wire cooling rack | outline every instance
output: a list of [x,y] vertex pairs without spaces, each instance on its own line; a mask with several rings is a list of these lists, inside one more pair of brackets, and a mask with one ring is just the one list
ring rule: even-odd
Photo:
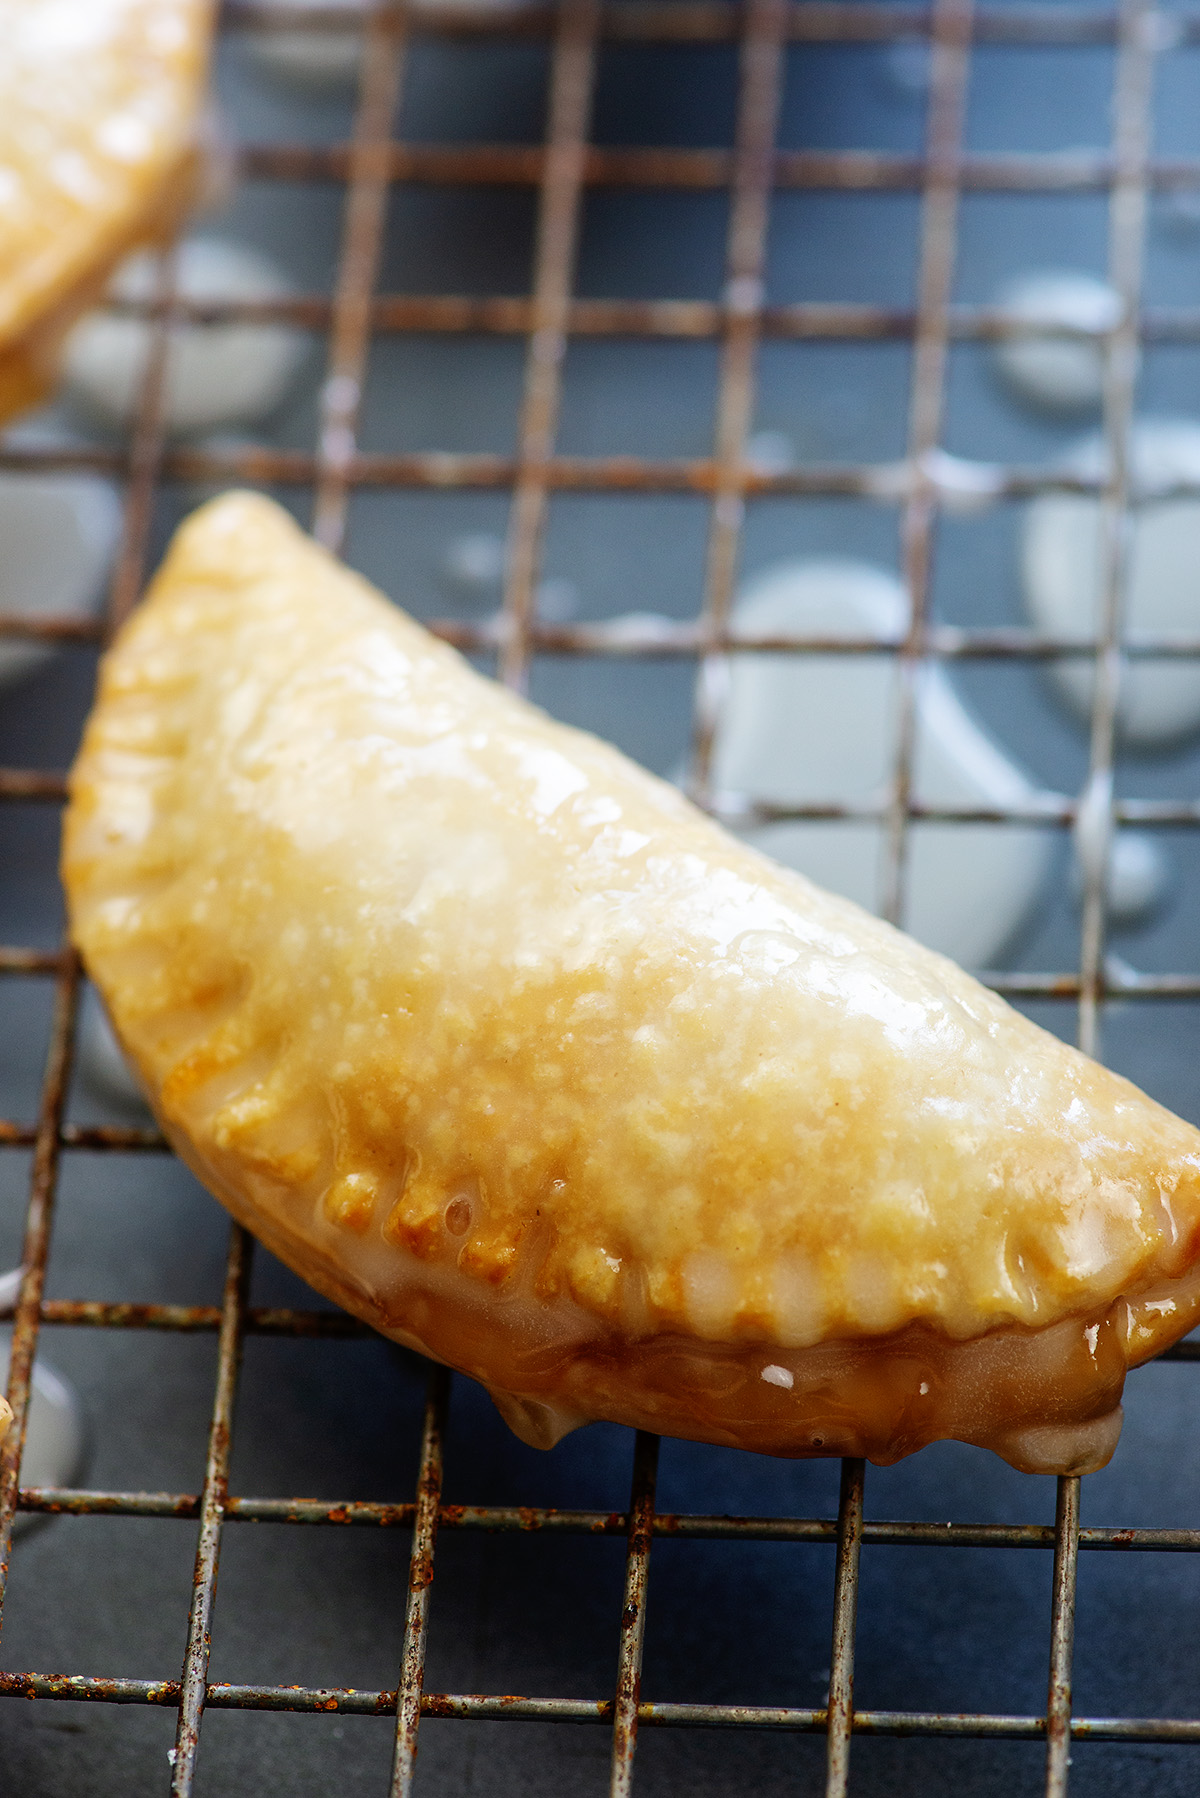
[[[1200,308],[1149,311],[1141,305],[1149,195],[1200,189],[1200,162],[1156,160],[1151,148],[1153,70],[1164,49],[1200,42],[1200,10],[1125,0],[1114,6],[935,0],[929,7],[815,0],[577,0],[493,8],[411,3],[367,7],[367,47],[351,143],[249,145],[241,161],[256,179],[343,183],[342,251],[332,298],[301,297],[241,306],[187,305],[174,295],[171,253],[162,257],[151,346],[135,422],[122,449],[4,448],[0,467],[83,467],[121,475],[126,489],[123,535],[105,619],[0,617],[0,637],[103,642],[135,603],[146,569],[156,494],[161,480],[272,482],[311,491],[313,530],[335,552],[343,546],[351,497],[359,489],[495,489],[511,495],[509,553],[500,629],[445,623],[440,632],[466,651],[497,652],[502,679],[522,688],[534,654],[690,658],[697,671],[689,783],[696,800],[720,817],[729,809],[709,775],[725,657],[751,649],[796,655],[894,652],[903,676],[890,798],[881,810],[830,805],[753,809],[757,819],[873,817],[887,828],[887,915],[903,919],[907,833],[913,819],[1072,826],[1083,813],[1104,839],[1119,825],[1196,826],[1200,802],[1114,798],[1116,699],[1129,657],[1200,657],[1200,635],[1149,638],[1121,631],[1129,488],[1127,448],[1140,342],[1200,343]],[[1080,1481],[1059,1479],[1054,1525],[864,1522],[862,1462],[844,1462],[836,1519],[656,1513],[657,1439],[639,1434],[626,1513],[441,1503],[449,1375],[431,1373],[415,1498],[403,1505],[234,1496],[229,1489],[235,1394],[247,1335],[341,1337],[367,1333],[341,1314],[249,1305],[250,1239],[233,1226],[220,1307],[44,1299],[56,1190],[64,1155],[163,1153],[153,1131],[65,1122],[81,974],[73,951],[0,946],[0,972],[54,983],[53,1027],[36,1121],[0,1121],[0,1143],[33,1153],[8,1390],[16,1421],[0,1455],[0,1594],[6,1585],[15,1513],[195,1519],[199,1528],[183,1669],[155,1679],[3,1671],[0,1695],[162,1706],[178,1713],[170,1791],[191,1793],[203,1716],[214,1709],[395,1716],[392,1795],[411,1792],[422,1718],[594,1723],[612,1731],[611,1792],[632,1792],[638,1729],[669,1724],[825,1734],[828,1798],[847,1792],[853,1735],[1044,1739],[1047,1794],[1065,1794],[1073,1742],[1200,1743],[1200,1718],[1083,1717],[1072,1714],[1072,1652],[1078,1551],[1200,1551],[1200,1529],[1080,1527]],[[1100,481],[1013,466],[991,471],[996,495],[1016,500],[1050,488],[1098,492],[1103,516],[1103,616],[1096,639],[1054,638],[1025,627],[963,629],[934,623],[928,603],[937,524],[947,479],[942,437],[948,351],[955,340],[997,340],[1015,327],[995,308],[951,303],[960,197],[966,191],[1108,195],[1110,277],[1122,310],[1103,340],[1109,473]],[[1048,1689],[1041,1715],[854,1709],[853,1688],[860,1551],[878,1544],[1053,1551]],[[218,1684],[208,1679],[211,1624],[223,1530],[238,1521],[412,1529],[404,1644],[394,1689]],[[426,1691],[425,1649],[439,1531],[609,1535],[627,1540],[615,1686],[592,1699]],[[652,1543],[659,1537],[831,1544],[836,1557],[828,1702],[812,1707],[657,1702],[641,1694],[641,1660]],[[19,1483],[33,1363],[42,1324],[128,1331],[216,1332],[219,1353],[201,1492],[29,1489]],[[916,674],[928,658],[1041,663],[1083,649],[1096,663],[1088,776],[1080,800],[1031,801],[1024,811],[921,805],[913,792]],[[912,623],[899,647],[860,637],[759,641],[727,633],[747,502],[766,496],[855,496],[898,508]],[[703,593],[693,621],[647,625],[634,641],[603,626],[540,622],[536,599],[550,496],[564,492],[701,494],[710,509]],[[327,334],[327,365],[313,450],[170,448],[161,423],[167,330],[171,319],[237,317],[288,321]],[[899,465],[816,465],[768,475],[748,455],[760,347],[767,339],[910,341],[912,366],[906,453]],[[386,454],[357,445],[371,344],[382,334],[509,334],[524,342],[524,377],[515,454]],[[567,456],[555,448],[567,345],[583,336],[707,340],[719,345],[720,371],[711,455],[691,460]],[[767,306],[763,279],[773,198],[785,189],[916,191],[921,199],[916,307],[820,302]],[[403,182],[521,186],[537,190],[535,275],[528,296],[387,293],[377,290],[389,194]],[[575,298],[573,288],[583,203],[595,186],[707,190],[729,195],[725,290],[718,301]],[[923,155],[775,148],[789,43],[878,43],[927,37],[932,55]],[[413,37],[441,33],[550,42],[547,130],[541,146],[399,142],[393,133]],[[963,125],[974,44],[1116,46],[1110,149],[969,155]],[[611,43],[735,43],[741,72],[732,149],[596,148],[588,143],[598,52]],[[1075,998],[1081,1046],[1095,1052],[1105,1001],[1200,997],[1200,976],[1115,971],[1106,956],[1103,854],[1088,863],[1077,967],[991,976],[991,985],[1014,998]],[[346,15],[230,2],[221,30],[344,27]],[[63,800],[62,772],[0,767],[0,800],[14,804]],[[1200,1359],[1186,1343],[1171,1358]]]

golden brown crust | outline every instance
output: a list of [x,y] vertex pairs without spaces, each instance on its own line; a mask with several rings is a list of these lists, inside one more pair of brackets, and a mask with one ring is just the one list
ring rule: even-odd
[[[602,1414],[789,1453],[819,1452],[839,1414],[875,1459],[946,1433],[1062,1430],[1063,1390],[1076,1425],[1114,1430],[1124,1360],[1186,1327],[1200,1224],[1200,1133],[1012,1011],[951,964],[731,840],[671,791],[592,738],[567,730],[484,680],[313,545],[268,501],[236,494],[208,506],[182,529],[146,603],[110,654],[73,780],[63,856],[74,933],[163,1122],[197,1173],[292,1265],[377,1325],[562,1418]],[[921,1357],[941,1369],[911,1416],[895,1395]],[[699,1411],[660,1374],[698,1366]],[[1129,1324],[1126,1301],[1154,1288],[1169,1302]],[[825,1426],[799,1400],[824,1393]]]
[[97,297],[114,265],[129,249],[168,230],[188,203],[193,175],[196,118],[205,79],[212,14],[211,0],[0,0],[0,299],[0,420],[41,398],[53,382],[61,340],[80,311]]

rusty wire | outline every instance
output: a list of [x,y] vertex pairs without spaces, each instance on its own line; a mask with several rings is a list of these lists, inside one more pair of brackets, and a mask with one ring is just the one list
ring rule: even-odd
[[627,1547],[623,1602],[620,1620],[617,1683],[613,1707],[612,1765],[610,1789],[613,1798],[629,1798],[633,1788],[633,1765],[641,1701],[642,1663],[647,1609],[650,1551],[656,1526],[655,1511],[659,1438],[640,1430],[635,1438],[633,1472],[627,1527]]
[[701,627],[711,645],[700,661],[696,682],[689,792],[702,803],[710,797],[709,775],[716,730],[726,683],[727,665],[714,640],[725,631],[732,603],[745,513],[746,442],[751,428],[756,391],[756,368],[763,308],[773,153],[782,98],[787,9],[784,0],[747,0],[740,72],[736,145],[731,169],[732,193],[726,251],[723,336],[713,448],[713,482]]
[[1121,636],[1131,528],[1129,446],[1136,391],[1139,322],[1145,257],[1146,201],[1145,172],[1149,152],[1155,55],[1161,41],[1151,0],[1123,0],[1114,105],[1114,151],[1117,173],[1110,200],[1109,275],[1121,307],[1121,317],[1104,350],[1104,429],[1108,467],[1101,498],[1102,597],[1096,661],[1088,781],[1081,803],[1096,819],[1098,851],[1087,860],[1083,898],[1080,961],[1079,1044],[1087,1053],[1098,1053],[1102,967],[1104,954],[1106,864],[1112,836],[1114,771],[1118,695],[1123,663]]
[[370,348],[372,299],[383,243],[390,189],[388,162],[393,122],[404,76],[406,15],[400,0],[386,0],[372,12],[364,39],[362,85],[346,172],[347,188],[337,282],[330,315],[328,369],[321,391],[317,464],[314,483],[313,535],[331,551],[340,552],[345,540],[349,493],[348,473],[355,458],[358,422]]
[[[600,15],[603,38],[617,42],[713,43],[737,40],[741,31],[741,0],[609,0]],[[1041,0],[993,0],[980,7],[974,36],[982,43],[1083,45],[1114,43],[1120,32],[1117,4],[1064,7]],[[874,4],[869,0],[788,0],[788,37],[793,42],[885,43],[895,38],[927,35],[932,8],[919,4]],[[554,31],[559,11],[553,0],[518,0],[500,16],[495,9],[461,0],[451,9],[444,0],[409,0],[413,26],[439,34],[453,31],[466,35],[547,37]],[[304,5],[291,10],[273,0],[224,0],[223,17],[229,28],[305,26],[311,28],[345,29],[346,10],[334,4],[326,12]],[[1172,41],[1180,45],[1200,41],[1200,8],[1193,1],[1171,12]]]
[[914,337],[907,451],[912,477],[901,519],[902,562],[910,609],[909,628],[900,652],[894,769],[888,819],[881,913],[896,925],[903,921],[916,727],[917,684],[924,661],[938,495],[930,470],[942,429],[948,347],[947,312],[956,260],[961,161],[974,0],[936,0],[931,21],[931,74],[926,149],[927,176],[922,197],[916,328]]
[[218,1344],[218,1368],[209,1431],[203,1488],[198,1502],[199,1528],[193,1578],[193,1591],[180,1692],[171,1784],[172,1798],[189,1798],[193,1789],[201,1720],[206,1699],[211,1641],[211,1621],[216,1592],[222,1530],[227,1502],[235,1399],[242,1350],[243,1328],[253,1255],[253,1241],[237,1223],[231,1225]]
[[584,152],[591,116],[599,19],[599,0],[563,0],[551,66],[547,136],[542,172],[527,352],[509,530],[507,574],[503,599],[500,675],[507,685],[519,691],[527,684],[530,633],[535,617],[536,589],[549,497],[547,469],[552,459],[560,406],[570,295],[573,284],[582,205]]
[[[1062,831],[1098,805],[1104,825],[1200,826],[1200,802],[1112,797],[1115,710],[1123,663],[1148,656],[1200,657],[1200,635],[1140,636],[1121,630],[1128,486],[1126,449],[1138,342],[1200,342],[1200,308],[1140,309],[1147,195],[1200,187],[1200,161],[1152,159],[1148,146],[1153,58],[1163,46],[1200,43],[1200,5],[1158,14],[1151,0],[1076,7],[938,0],[928,6],[788,0],[563,0],[502,10],[381,0],[364,8],[371,34],[353,141],[343,145],[261,144],[242,151],[243,171],[263,180],[346,183],[342,254],[334,294],[228,306],[178,301],[169,254],[145,313],[153,326],[139,407],[126,447],[44,450],[0,446],[0,468],[95,469],[127,480],[125,522],[106,618],[0,616],[0,637],[101,644],[132,606],[142,582],[158,481],[239,478],[312,489],[317,535],[338,549],[356,488],[498,489],[512,493],[510,569],[500,630],[444,622],[433,628],[463,649],[499,651],[504,678],[521,686],[532,654],[685,657],[697,664],[695,788],[714,815],[732,823],[853,816],[886,824],[891,848],[886,910],[901,911],[905,836],[913,820],[1035,824]],[[1200,1743],[1198,1719],[1074,1717],[1070,1700],[1078,1553],[1200,1552],[1200,1529],[1080,1527],[1078,1479],[1059,1480],[1055,1524],[945,1525],[865,1519],[863,1463],[844,1461],[837,1518],[716,1517],[655,1511],[656,1437],[637,1436],[628,1512],[443,1504],[440,1469],[451,1381],[440,1369],[431,1378],[415,1499],[385,1503],[230,1495],[228,1476],[238,1364],[246,1335],[351,1339],[371,1333],[341,1312],[248,1307],[249,1239],[234,1225],[220,1307],[44,1299],[58,1169],[63,1153],[166,1153],[157,1131],[64,1122],[80,974],[73,951],[0,945],[0,973],[55,981],[55,1019],[36,1121],[0,1120],[0,1145],[33,1149],[22,1280],[13,1316],[9,1395],[17,1420],[0,1455],[0,1607],[14,1514],[195,1519],[199,1529],[186,1653],[179,1678],[0,1672],[0,1696],[165,1706],[178,1714],[172,1793],[191,1793],[204,1710],[237,1709],[396,1717],[392,1798],[411,1793],[421,1717],[592,1722],[612,1729],[612,1793],[629,1798],[640,1727],[762,1728],[827,1735],[828,1798],[848,1791],[851,1734],[1045,1740],[1049,1798],[1065,1798],[1071,1744],[1078,1741]],[[943,496],[936,476],[945,358],[951,340],[994,341],[1023,328],[993,308],[950,303],[956,211],[963,190],[1109,194],[1111,278],[1124,303],[1120,321],[1106,334],[1106,428],[1112,464],[1102,480],[1000,465],[988,472],[997,501],[1054,490],[1099,493],[1107,524],[1106,605],[1097,636],[1059,639],[1026,628],[961,629],[926,619],[929,565]],[[1052,1552],[1048,1706],[1043,1716],[854,1709],[854,1637],[861,1550],[908,1546]],[[622,1536],[628,1546],[614,1690],[591,1699],[426,1692],[424,1668],[438,1530]],[[208,1648],[223,1528],[243,1522],[412,1532],[404,1642],[394,1691],[210,1683]],[[836,1556],[829,1697],[821,1707],[657,1703],[641,1696],[642,1655],[652,1542],[653,1538],[826,1543]],[[203,1490],[190,1493],[20,1487],[20,1463],[32,1365],[42,1326],[215,1333],[217,1370]],[[774,806],[709,789],[707,767],[725,657],[763,650],[800,655],[895,653],[904,685],[893,795],[885,806]],[[1084,795],[1052,794],[1022,811],[923,805],[911,793],[912,678],[927,659],[1043,660],[1090,655],[1097,667],[1089,781]],[[852,495],[901,508],[913,621],[903,644],[856,637],[750,639],[728,628],[746,501],[763,495]],[[536,589],[547,506],[554,491],[698,493],[712,505],[706,590],[698,618],[621,640],[605,625],[548,626],[537,619]],[[167,336],[172,319],[283,319],[330,335],[318,441],[312,453],[257,448],[220,454],[166,444],[162,425]],[[746,464],[757,347],[764,338],[913,342],[915,365],[906,460],[882,467],[814,465],[769,476]],[[528,342],[524,399],[516,456],[364,453],[357,446],[357,417],[375,335],[414,332],[517,334]],[[563,358],[574,335],[718,339],[722,362],[712,456],[687,460],[560,456],[555,448]],[[922,193],[921,271],[916,309],[832,303],[767,306],[761,286],[772,193],[789,188]],[[528,297],[376,293],[389,193],[396,183],[530,185],[540,191],[533,291]],[[572,294],[582,203],[600,185],[727,190],[732,198],[725,292],[720,302],[585,300]],[[774,138],[787,42],[881,43],[915,35],[934,43],[931,117],[924,156],[779,150]],[[990,156],[964,153],[960,124],[972,43],[1115,45],[1118,66],[1112,150]],[[409,37],[430,32],[546,38],[553,58],[547,139],[541,146],[400,144],[393,135]],[[738,43],[742,76],[736,143],[731,150],[600,149],[586,142],[598,46],[610,42]],[[1103,862],[1088,876],[1079,969],[986,976],[1010,997],[1076,999],[1083,1045],[1093,1048],[1105,999],[1200,998],[1200,975],[1134,973],[1105,956]],[[225,0],[225,27],[344,27],[346,16]],[[67,790],[60,770],[0,769],[0,801],[59,805]],[[1162,1359],[1200,1362],[1200,1345],[1183,1342]]]
[[853,1698],[855,1636],[860,1562],[863,1531],[864,1463],[858,1458],[842,1460],[836,1539],[837,1546],[830,1676],[827,1710],[827,1767],[826,1798],[843,1798],[848,1788],[851,1733],[855,1725]]
[[443,1474],[443,1446],[449,1399],[449,1375],[440,1366],[431,1372],[422,1437],[416,1501],[412,1509],[412,1542],[401,1666],[395,1701],[396,1722],[390,1798],[409,1798],[414,1777],[424,1685],[425,1656],[434,1571],[434,1553],[441,1512],[440,1502]]

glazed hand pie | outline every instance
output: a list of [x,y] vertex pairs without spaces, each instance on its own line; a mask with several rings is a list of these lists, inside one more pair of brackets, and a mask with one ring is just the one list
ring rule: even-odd
[[70,323],[98,294],[115,263],[133,244],[159,234],[173,222],[189,196],[197,111],[202,98],[212,14],[211,0],[0,0],[0,379],[0,420],[40,398],[53,381],[57,352]]
[[1200,1313],[1200,1133],[1010,1009],[947,960],[731,839],[660,780],[489,682],[312,542],[270,501],[240,493],[212,502],[182,527],[147,599],[109,653],[72,781],[63,862],[74,936],[167,1135],[201,1180],[285,1262],[380,1331],[482,1380],[520,1436],[542,1446],[595,1417],[783,1455],[854,1454],[886,1464],[942,1436],[985,1445],[1025,1470],[1085,1471],[1105,1463],[1118,1437],[1124,1372],[1184,1333]]

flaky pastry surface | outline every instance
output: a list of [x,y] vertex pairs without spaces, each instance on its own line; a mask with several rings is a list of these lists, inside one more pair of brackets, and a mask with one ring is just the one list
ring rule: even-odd
[[[109,654],[73,778],[63,858],[74,935],[166,1130],[200,1176],[286,1260],[379,1326],[473,1371],[495,1388],[565,1407],[788,1452],[887,1452],[815,1424],[803,1442],[782,1423],[709,1426],[670,1396],[753,1362],[752,1410],[831,1388],[880,1345],[932,1369],[905,1386],[906,1447],[929,1437],[914,1416],[948,1354],[977,1371],[1000,1343],[1021,1392],[1060,1340],[1096,1387],[1082,1407],[1113,1418],[1125,1367],[1188,1326],[1200,1226],[1200,1134],[1119,1078],[1035,1027],[946,960],[732,840],[671,789],[592,737],[560,725],[485,679],[311,542],[269,501],[238,493],[211,503],[183,526],[150,593]],[[655,1402],[621,1403],[621,1367]]]
[[54,350],[74,315],[97,294],[114,263],[131,245],[168,221],[193,150],[197,108],[202,95],[212,14],[211,0],[0,0],[0,419],[35,397],[50,377]]

